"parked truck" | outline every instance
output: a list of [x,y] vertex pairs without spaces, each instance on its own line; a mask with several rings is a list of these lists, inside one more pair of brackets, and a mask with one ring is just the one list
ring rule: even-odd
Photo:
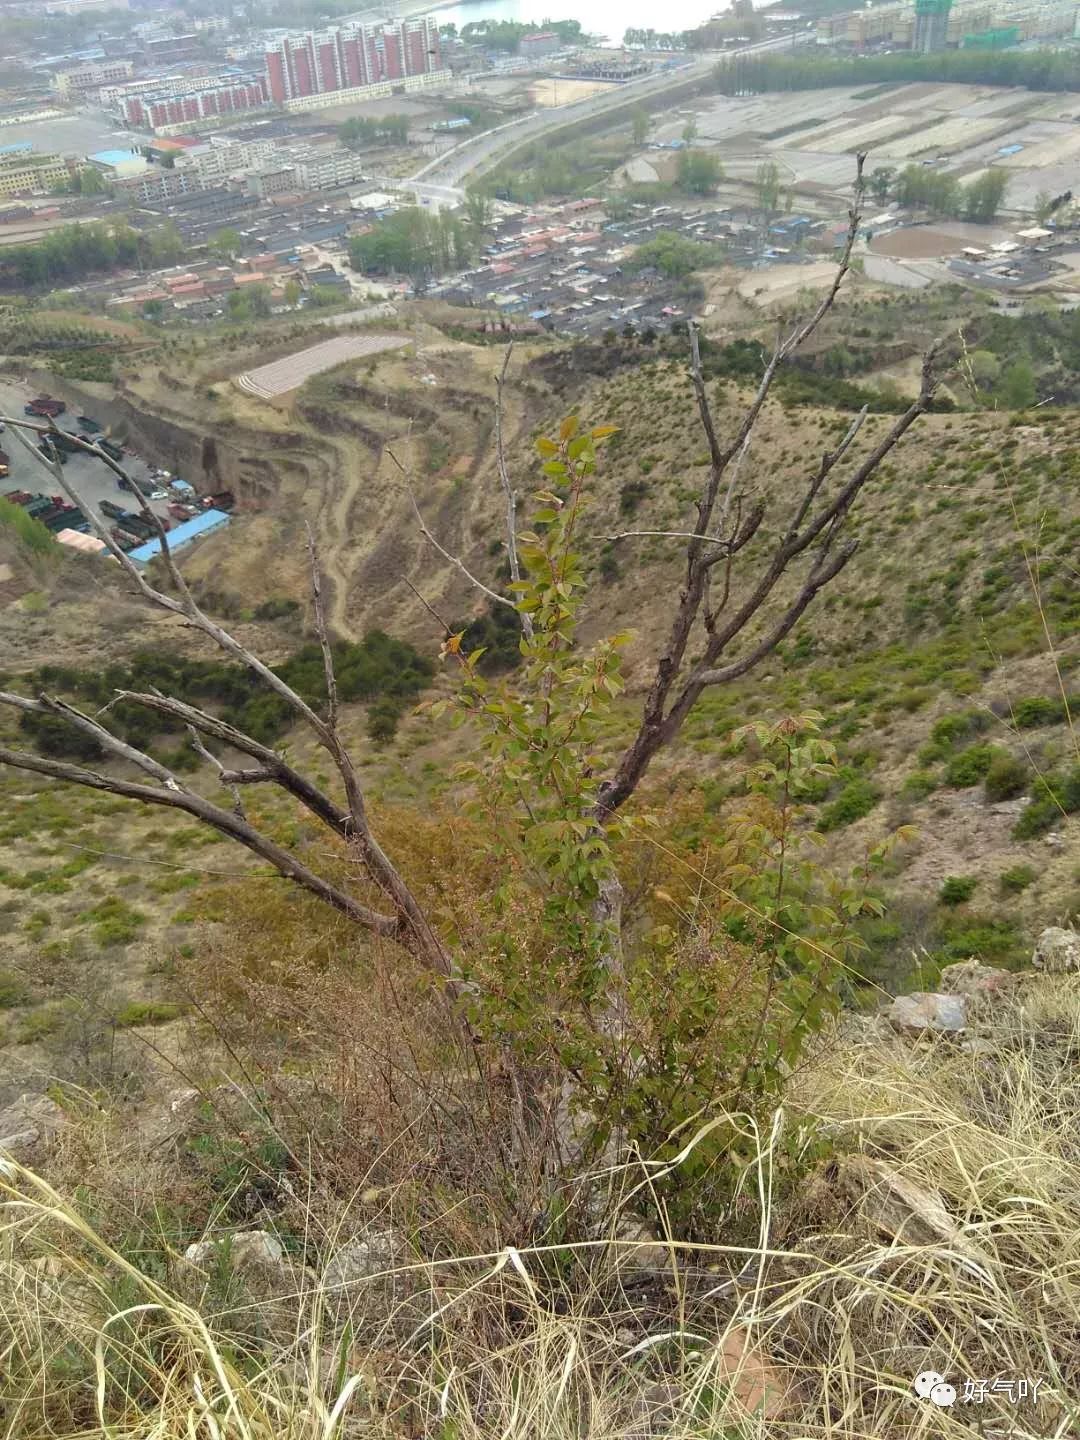
[[49,496],[22,491],[9,492],[7,498],[13,503],[18,504],[32,517],[44,525],[54,534],[63,529],[89,530],[89,524],[83,511],[60,495]]
[[28,415],[54,418],[64,413],[67,407],[65,402],[44,394],[37,397],[24,407],[24,413]]
[[62,464],[66,464],[68,457],[66,451],[54,445],[50,435],[44,435],[36,448],[50,461],[57,461]]
[[[158,532],[153,522],[145,517],[123,509],[110,501],[102,501],[99,507],[106,517],[116,521],[118,525],[128,532],[140,536],[144,540],[155,538]],[[164,531],[169,531],[171,521],[158,517]]]
[[148,497],[154,493],[157,488],[153,482],[147,479],[129,479],[125,477],[118,477],[117,484],[121,490],[132,492],[136,489],[144,495]]
[[4,479],[8,477],[10,472],[10,461],[8,456],[4,451],[0,450],[0,479]]
[[95,434],[100,432],[102,428],[99,422],[87,415],[76,415],[76,421],[82,430]]

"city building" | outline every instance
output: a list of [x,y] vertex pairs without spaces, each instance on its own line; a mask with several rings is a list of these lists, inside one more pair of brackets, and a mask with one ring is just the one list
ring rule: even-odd
[[63,14],[72,15],[88,11],[125,10],[130,8],[127,0],[49,0],[44,7],[45,13],[49,15]]
[[277,146],[273,140],[265,139],[244,141],[223,137],[211,137],[208,142],[187,152],[186,159],[204,182],[209,183],[258,167],[275,154]]
[[115,188],[117,193],[148,203],[171,199],[176,196],[197,193],[205,188],[205,181],[194,168],[186,167],[164,168],[160,166],[149,166],[146,171],[117,179]]
[[28,147],[8,147],[0,155],[0,198],[46,195],[56,186],[67,182],[78,172],[78,162],[72,158],[65,158],[55,154],[36,154]]
[[87,155],[88,162],[110,180],[115,181],[141,174],[149,168],[147,158],[136,149],[110,149]]
[[301,188],[296,166],[285,164],[268,167],[248,175],[244,179],[244,192],[261,200],[269,199],[277,195],[289,194]]
[[264,82],[256,77],[215,80],[204,77],[201,88],[184,91],[166,89],[125,96],[119,101],[120,114],[126,125],[158,131],[171,127],[194,123],[210,118],[239,114],[265,106],[268,102]]
[[71,98],[87,92],[130,79],[134,69],[133,62],[126,60],[105,60],[83,64],[57,71],[52,84],[62,98]]
[[323,31],[285,35],[268,43],[265,52],[266,86],[270,100],[278,104],[313,96],[337,93],[431,73],[441,68],[438,27],[434,17],[424,16],[376,26],[357,24],[333,27]]
[[924,53],[931,53],[944,49],[947,41],[948,24],[952,0],[916,0],[915,11],[915,28],[912,46],[914,50]]
[[548,31],[540,32],[523,35],[519,43],[518,52],[521,56],[530,59],[538,59],[556,52],[563,46],[560,36],[556,32]]
[[364,164],[359,156],[345,149],[336,149],[320,153],[309,148],[306,153],[290,152],[301,188],[308,190],[321,190],[355,183],[364,179]]
[[1078,13],[1076,0],[954,0],[916,0],[916,4],[894,3],[824,16],[816,24],[816,37],[822,42],[863,50],[882,45],[920,50],[970,46],[981,36],[989,37],[977,43],[996,48],[1010,42],[1009,32],[1016,29],[1018,40],[1046,40],[1073,35]]
[[199,58],[203,53],[198,35],[193,32],[182,35],[158,34],[144,38],[142,44],[148,63],[171,63],[176,61]]

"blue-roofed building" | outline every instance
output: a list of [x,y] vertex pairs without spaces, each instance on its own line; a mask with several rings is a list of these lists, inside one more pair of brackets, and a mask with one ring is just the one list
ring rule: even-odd
[[93,153],[87,156],[88,161],[98,169],[111,178],[124,178],[140,174],[148,168],[148,160],[136,149],[109,149]]
[[[226,524],[230,518],[227,512],[211,509],[178,525],[168,533],[169,552],[174,553],[204,535],[210,533]],[[158,537],[129,552],[129,558],[138,565],[146,565],[161,552],[161,542]]]
[[0,155],[22,154],[33,151],[33,146],[32,142],[26,141],[21,141],[7,144],[0,146]]

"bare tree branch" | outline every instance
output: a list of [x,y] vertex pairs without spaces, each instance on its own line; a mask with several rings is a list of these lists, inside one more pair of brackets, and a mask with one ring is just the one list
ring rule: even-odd
[[320,570],[314,537],[310,524],[306,524],[306,529],[310,566],[314,621],[322,653],[328,698],[328,724],[331,730],[336,730],[337,720],[338,698],[335,668],[322,605]]
[[452,629],[407,577],[402,575],[402,580],[443,631],[444,639],[452,635]]
[[[516,584],[522,578],[517,547],[517,492],[511,482],[506,462],[503,433],[503,400],[506,378],[514,343],[512,338],[505,349],[502,366],[496,378],[495,427],[497,469],[506,501],[506,543],[511,580]],[[532,617],[527,614],[521,614],[522,633],[531,640],[533,632]]]
[[[228,787],[233,799],[233,813],[242,820],[246,820],[246,816],[235,778],[231,776],[222,763],[204,744],[196,728],[190,724],[186,727],[195,752],[217,771],[220,782]],[[261,772],[269,778],[269,772]]]
[[258,771],[250,774],[266,775],[301,802],[315,816],[340,836],[348,836],[351,817],[349,811],[340,807],[285,761],[281,755],[237,729],[224,720],[185,702],[153,692],[136,692],[120,690],[115,698],[144,706],[250,756],[260,762]]
[[397,467],[401,474],[420,529],[425,538],[432,547],[459,571],[473,586],[494,602],[516,609],[512,600],[491,589],[471,573],[461,560],[445,548],[435,537],[425,522],[410,481],[409,473],[390,448],[386,446],[386,453]]
[[0,747],[0,763],[151,804],[181,810],[241,844],[270,863],[283,875],[374,933],[389,938],[400,938],[400,922],[396,916],[379,914],[360,904],[313,872],[299,860],[239,817],[190,792],[154,787],[90,771],[75,765]]
[[[729,441],[721,443],[708,399],[697,327],[690,325],[690,375],[710,455],[710,468],[697,503],[697,526],[686,535],[686,570],[669,632],[644,703],[638,731],[600,792],[595,815],[601,823],[632,794],[656,752],[672,740],[704,689],[745,675],[780,644],[821,590],[842,570],[856,551],[854,542],[834,550],[849,511],[863,486],[914,421],[930,407],[937,381],[934,372],[935,346],[925,356],[919,395],[833,495],[827,495],[830,478],[849,452],[865,421],[865,409],[852,421],[838,447],[825,454],[804,487],[787,526],[741,603],[722,626],[720,622],[732,592],[732,558],[757,533],[766,509],[760,499],[741,520],[741,494],[736,487],[738,471],[782,362],[810,338],[834,303],[849,266],[860,226],[864,156],[859,155],[846,243],[834,280],[808,320],[779,336],[754,395]],[[725,666],[717,665],[727,648],[755,620],[766,618],[767,605],[790,564],[816,545],[818,554],[795,596],[749,650]],[[687,651],[700,620],[705,633],[704,654],[686,671]],[[710,569],[726,560],[723,595],[714,607],[710,587]]]
[[187,789],[172,772],[148,755],[129,745],[90,717],[64,702],[43,694],[36,700],[13,693],[0,691],[0,703],[27,713],[50,714],[60,717],[89,736],[105,749],[139,767],[169,788],[179,792]]

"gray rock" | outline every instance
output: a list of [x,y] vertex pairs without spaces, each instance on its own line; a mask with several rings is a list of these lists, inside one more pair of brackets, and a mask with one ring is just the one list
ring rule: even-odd
[[927,992],[915,992],[909,995],[897,997],[892,1003],[888,1017],[893,1028],[903,1033],[918,1034],[933,1032],[960,1033],[966,1028],[967,1020],[966,998],[962,995]]
[[971,959],[944,967],[941,972],[940,989],[944,994],[964,996],[970,998],[1004,993],[1016,982],[1013,973],[997,967],[987,966],[976,960]]
[[32,1130],[36,1132],[36,1140],[49,1139],[68,1122],[60,1106],[48,1096],[41,1094],[24,1094],[0,1111],[0,1136],[15,1136]]
[[402,1237],[392,1229],[372,1228],[341,1246],[326,1264],[323,1276],[325,1285],[331,1289],[343,1289],[392,1269],[401,1257],[404,1247]]
[[231,1236],[223,1236],[194,1243],[185,1250],[184,1261],[201,1269],[207,1269],[221,1252],[226,1249],[231,1267],[239,1272],[253,1268],[277,1265],[283,1260],[284,1252],[280,1242],[267,1231],[258,1230],[236,1233]]
[[1061,973],[1080,969],[1080,933],[1059,927],[1048,927],[1042,931],[1036,943],[1032,958],[1033,967],[1051,973]]
[[13,1134],[0,1137],[0,1153],[20,1163],[25,1163],[30,1157],[40,1140],[40,1132],[36,1129],[30,1128]]

